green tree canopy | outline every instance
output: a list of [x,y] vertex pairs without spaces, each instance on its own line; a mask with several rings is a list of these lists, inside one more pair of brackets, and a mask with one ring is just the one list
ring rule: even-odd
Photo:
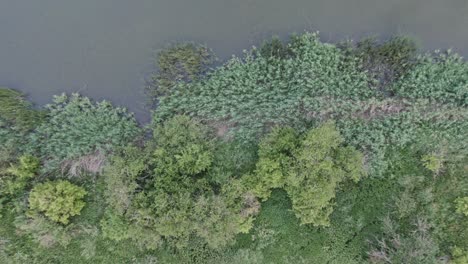
[[272,188],[284,188],[287,192],[292,201],[293,211],[303,224],[312,224],[318,226],[327,226],[329,222],[329,216],[333,210],[333,201],[339,184],[345,180],[350,179],[357,182],[365,173],[363,167],[363,155],[351,147],[342,146],[343,140],[333,123],[329,122],[309,131],[300,138],[292,128],[276,128],[261,141],[259,151],[259,159],[255,172],[248,180],[255,194],[263,199],[268,199]]
[[60,180],[57,181],[42,183],[36,185],[31,191],[29,198],[29,207],[32,213],[38,212],[43,214],[53,221],[64,224],[68,224],[70,217],[80,214],[81,209],[86,205],[83,199],[87,193],[84,188],[75,185],[67,181]]
[[[235,235],[249,230],[254,216],[258,210],[258,203],[253,195],[248,193],[245,187],[236,179],[231,179],[221,185],[210,181],[207,175],[213,165],[214,147],[215,143],[207,128],[185,116],[176,116],[154,129],[155,141],[143,150],[133,147],[126,148],[123,158],[114,157],[105,174],[108,184],[107,194],[110,213],[102,223],[105,232],[110,238],[119,239],[129,238],[149,248],[157,248],[162,240],[178,247],[185,247],[193,235],[202,238],[210,247],[217,248],[232,242]],[[152,234],[150,238],[142,233]]]

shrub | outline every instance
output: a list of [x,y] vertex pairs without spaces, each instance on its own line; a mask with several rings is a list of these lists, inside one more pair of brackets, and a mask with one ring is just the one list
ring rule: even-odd
[[[405,37],[395,37],[386,42],[379,43],[371,39],[361,41],[356,46],[348,49],[321,42],[316,34],[308,33],[293,37],[286,46],[274,39],[258,50],[254,48],[242,58],[233,58],[201,80],[188,83],[178,83],[173,94],[163,97],[153,119],[157,123],[177,114],[184,114],[195,117],[222,130],[221,136],[230,135],[229,131],[248,139],[253,139],[277,125],[291,126],[302,132],[315,123],[334,119],[347,143],[357,148],[365,154],[371,176],[382,176],[389,165],[384,157],[388,146],[404,147],[410,144],[427,144],[428,151],[432,151],[445,144],[447,148],[467,149],[460,144],[467,135],[467,111],[462,102],[465,90],[466,63],[456,55],[442,55],[417,57],[417,48],[413,41]],[[375,83],[381,88],[376,90]]]
[[94,103],[89,99],[81,96],[77,94],[73,94],[69,97],[64,94],[59,96],[54,96],[54,102],[47,106],[48,112],[47,117],[47,121],[41,125],[33,135],[33,144],[38,147],[42,159],[46,160],[48,168],[55,168],[64,161],[76,159],[84,155],[92,154],[99,150],[106,153],[118,146],[123,145],[137,137],[139,133],[139,129],[133,115],[128,113],[125,109],[117,107],[113,107],[109,102],[105,101]]
[[59,180],[57,181],[37,184],[32,190],[29,196],[29,207],[32,212],[37,212],[42,213],[51,220],[65,225],[69,223],[69,218],[76,215],[79,215],[81,210],[85,205],[83,198],[87,192],[81,187],[74,185],[67,181]]
[[6,176],[0,178],[1,182],[1,189],[5,194],[14,195],[19,193],[23,191],[26,187],[31,179],[33,179],[37,174],[40,167],[40,164],[38,159],[32,156],[25,155],[19,158],[18,164],[10,166],[6,171]]
[[384,93],[388,93],[388,86],[411,70],[416,62],[417,54],[417,47],[414,41],[408,37],[400,36],[395,36],[386,41],[379,43],[376,38],[371,37],[363,39],[356,43],[356,47],[351,48],[353,55],[356,56],[362,60],[363,66],[371,78],[376,80],[377,88]]
[[26,101],[23,94],[15,90],[4,88],[0,88],[0,170],[4,167],[8,167],[10,163],[14,161],[23,150],[27,148],[28,144],[27,135],[36,127],[44,121],[44,112],[33,109],[32,104]]
[[294,131],[289,128],[275,129],[261,141],[259,151],[259,160],[254,175],[247,180],[254,193],[264,200],[268,198],[273,188],[284,188],[291,199],[293,211],[303,224],[312,224],[316,226],[329,226],[329,216],[333,210],[333,199],[339,184],[346,179],[351,179],[357,182],[364,174],[363,165],[363,156],[353,148],[341,146],[343,140],[333,123],[326,123],[321,126],[306,133],[302,139],[298,138]]
[[10,162],[15,159],[15,158],[19,152],[20,147],[20,143],[22,139],[22,135],[18,133],[8,124],[0,119],[0,168],[7,167]]
[[317,34],[307,33],[299,36],[293,37],[287,48],[292,53],[291,58],[285,59],[270,56],[266,57],[262,56],[260,51],[254,49],[242,58],[234,58],[201,80],[188,83],[179,82],[176,86],[173,93],[162,98],[154,116],[154,121],[160,122],[178,114],[184,114],[199,118],[204,121],[209,121],[224,125],[228,128],[234,128],[247,135],[254,135],[275,124],[288,124],[294,126],[301,125],[305,118],[304,101],[310,98],[325,96],[344,98],[369,98],[376,94],[368,85],[369,80],[365,73],[359,71],[360,66],[357,58],[349,59],[340,49],[333,45],[320,42]]
[[452,257],[451,263],[456,264],[461,264],[468,263],[468,253],[467,251],[462,249],[463,248],[455,247],[452,250]]
[[156,62],[157,71],[152,76],[146,90],[152,102],[156,102],[158,97],[168,95],[171,93],[178,82],[191,82],[197,80],[205,74],[208,70],[208,68],[216,59],[212,51],[204,46],[192,43],[179,43],[171,46],[158,52]]
[[117,241],[125,240],[126,239],[130,238],[128,228],[129,230],[128,223],[118,215],[111,213],[113,212],[107,211],[105,217],[101,219],[100,223],[103,234],[104,237]]
[[64,226],[58,223],[55,223],[45,216],[41,215],[37,215],[33,218],[27,217],[24,215],[19,215],[15,220],[15,226],[17,230],[23,234],[31,235],[35,242],[39,244],[41,247],[50,248],[59,245],[63,247],[67,247],[71,242],[74,236],[74,233],[76,233],[75,226],[71,225]]
[[25,100],[23,94],[17,91],[11,89],[5,88],[0,88],[0,118],[7,122],[9,125],[13,126],[18,130],[24,132],[32,129],[42,122],[43,118],[43,113],[32,108],[32,104]]
[[271,39],[272,40],[264,41],[262,44],[259,50],[261,56],[265,58],[276,58],[285,59],[290,57],[294,55],[287,45],[283,44],[283,42],[279,39],[280,38],[276,36]]
[[157,126],[154,131],[154,136],[157,140],[158,148],[155,150],[153,159],[156,167],[154,172],[164,175],[170,173],[172,177],[178,175],[195,175],[206,170],[211,165],[213,158],[212,154],[214,145],[210,142],[206,128],[198,123],[191,121],[189,117],[185,116],[179,116],[169,120],[160,126]]
[[468,216],[468,197],[462,197],[464,198],[460,198],[456,199],[455,204],[456,202],[456,209],[457,213],[464,214],[462,215]]
[[369,252],[369,259],[371,263],[387,263],[430,264],[435,264],[440,263],[439,259],[437,258],[438,248],[429,231],[429,225],[425,220],[421,219],[416,222],[412,234],[408,236],[404,236],[398,233],[397,227],[387,218],[384,222],[384,234],[387,237],[377,241],[377,247]]
[[450,50],[446,53],[438,53],[434,56],[425,55],[420,58],[420,62],[415,65],[414,69],[404,76],[394,84],[394,92],[399,96],[409,98],[428,98],[432,100],[446,103],[450,103],[462,106],[468,106],[468,64],[459,55],[452,53]]
[[422,157],[422,161],[425,167],[429,170],[436,174],[436,175],[439,174],[443,167],[443,162],[444,162],[443,158],[438,156],[434,154],[430,154],[432,155],[425,155]]

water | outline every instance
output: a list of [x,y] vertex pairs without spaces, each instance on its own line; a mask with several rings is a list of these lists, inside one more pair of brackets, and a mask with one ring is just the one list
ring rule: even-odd
[[38,105],[49,103],[53,94],[78,91],[96,99],[110,98],[115,104],[126,106],[137,114],[140,120],[146,121],[150,115],[144,108],[144,98],[142,90],[144,77],[151,69],[151,58],[155,51],[167,42],[181,40],[192,40],[207,44],[223,59],[274,34],[285,36],[291,31],[301,32],[306,29],[310,31],[321,30],[322,39],[332,41],[344,38],[357,38],[364,35],[373,34],[384,36],[396,33],[405,33],[413,36],[423,44],[425,49],[452,48],[463,55],[468,55],[468,0],[184,0],[40,0],[0,0],[0,85],[25,91]]

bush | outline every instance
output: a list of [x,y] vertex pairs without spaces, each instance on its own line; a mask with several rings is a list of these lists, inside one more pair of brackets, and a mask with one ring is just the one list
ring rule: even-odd
[[125,109],[117,107],[113,107],[109,102],[105,101],[94,103],[89,99],[81,96],[77,94],[73,94],[69,97],[64,94],[59,96],[55,96],[53,104],[47,105],[48,112],[47,117],[47,121],[37,128],[37,130],[33,135],[33,144],[37,147],[42,159],[46,161],[47,168],[57,168],[63,161],[76,159],[84,155],[92,154],[98,151],[105,153],[132,140],[135,140],[139,133],[139,129],[133,115],[128,113]]
[[157,141],[158,148],[155,150],[153,159],[155,163],[155,172],[164,175],[170,172],[170,177],[181,175],[195,175],[204,171],[211,165],[213,158],[212,154],[213,150],[213,145],[209,138],[206,127],[190,120],[190,118],[185,116],[178,116],[155,128],[154,133],[154,137]]
[[208,70],[208,68],[216,59],[212,51],[204,46],[192,43],[179,43],[171,46],[158,52],[156,62],[157,71],[151,76],[151,80],[148,85],[146,90],[152,102],[156,102],[159,98],[161,96],[169,95],[177,84],[179,82],[183,82],[187,83],[197,80],[205,74]]
[[87,192],[81,187],[74,185],[67,181],[59,180],[57,181],[37,184],[32,190],[29,196],[29,207],[32,213],[39,212],[37,213],[42,213],[51,220],[65,225],[69,223],[69,218],[76,215],[79,215],[81,210],[85,205],[83,198]]
[[461,106],[468,106],[468,64],[459,55],[452,53],[450,50],[446,53],[438,53],[434,56],[425,55],[420,58],[419,61],[411,71],[394,84],[394,92],[399,96],[409,98],[427,98],[436,101],[455,104]]
[[103,234],[104,237],[117,241],[118,241],[124,240],[130,238],[128,228],[129,230],[128,223],[118,215],[111,213],[113,212],[107,211],[105,216],[101,221],[100,223]]
[[13,162],[23,150],[27,148],[28,144],[27,135],[36,127],[44,121],[44,112],[33,109],[32,104],[26,101],[23,94],[15,90],[4,88],[0,88],[0,170],[4,167],[8,167],[10,162]]
[[456,209],[457,213],[464,214],[462,215],[468,216],[468,197],[462,197],[464,198],[460,198],[456,199],[455,204],[456,202]]
[[283,42],[279,39],[280,38],[276,36],[271,39],[272,40],[264,41],[262,44],[259,50],[261,56],[265,58],[277,58],[284,59],[289,58],[294,55],[287,45],[283,44]]
[[25,155],[20,157],[17,165],[10,166],[6,171],[6,176],[1,177],[0,180],[1,186],[0,190],[7,195],[16,195],[20,193],[25,189],[28,184],[37,174],[40,167],[40,164],[38,159],[32,156]]
[[400,36],[395,36],[386,41],[379,43],[376,38],[371,37],[363,39],[356,43],[356,47],[351,48],[352,54],[362,60],[363,66],[371,78],[376,80],[377,89],[389,97],[388,91],[388,86],[410,71],[414,66],[417,60],[417,47],[414,41],[408,37]]
[[377,247],[368,253],[369,257],[371,263],[397,263],[420,264],[435,264],[440,263],[439,259],[437,258],[438,248],[429,231],[430,226],[422,218],[415,223],[415,228],[410,236],[403,236],[398,233],[397,227],[387,218],[384,222],[384,230],[386,238],[377,241]]
[[317,34],[307,33],[299,36],[293,37],[287,48],[291,53],[291,58],[287,59],[261,55],[261,51],[254,49],[242,58],[234,58],[201,80],[188,83],[178,83],[171,94],[162,98],[153,118],[158,123],[178,114],[184,114],[225,127],[235,129],[250,136],[267,129],[272,125],[279,124],[300,125],[306,117],[307,110],[303,102],[310,98],[325,96],[344,98],[369,98],[376,94],[368,85],[369,80],[366,74],[359,71],[360,67],[358,58],[348,58],[340,49],[333,45],[320,42]]
[[451,263],[456,264],[461,264],[468,263],[468,253],[467,251],[462,249],[463,248],[454,247],[452,251],[452,255],[453,259],[452,258]]
[[422,157],[422,161],[424,165],[428,170],[432,171],[436,175],[440,173],[443,168],[443,162],[444,162],[443,158],[438,156],[439,155],[432,154],[430,155],[425,155]]
[[2,119],[12,126],[16,129],[23,132],[27,131],[32,129],[42,122],[43,118],[43,113],[32,108],[32,104],[25,100],[23,94],[17,91],[11,89],[5,88],[0,88],[0,119]]
[[63,247],[67,247],[71,242],[76,232],[75,226],[71,225],[64,226],[58,223],[51,221],[48,217],[41,215],[37,215],[33,218],[26,217],[25,215],[21,215],[15,218],[15,226],[17,231],[21,232],[22,235],[26,234],[31,235],[35,242],[39,244],[42,247],[47,248],[51,248],[57,245],[59,245]]
[[153,119],[157,123],[177,114],[193,116],[218,129],[218,135],[229,138],[232,132],[247,139],[253,139],[277,125],[291,126],[302,132],[314,124],[331,119],[335,120],[347,143],[362,151],[368,161],[370,175],[382,176],[389,164],[385,161],[386,149],[389,145],[404,147],[412,143],[427,144],[433,150],[444,144],[449,148],[467,149],[462,146],[468,130],[468,112],[461,102],[465,90],[466,63],[456,55],[416,56],[417,48],[413,41],[405,37],[395,37],[386,42],[379,43],[371,39],[361,41],[354,47],[344,48],[321,42],[316,34],[307,33],[299,36],[293,36],[288,44],[284,45],[278,40],[269,41],[259,50],[254,48],[242,58],[234,58],[201,80],[188,83],[178,83],[173,94],[163,97]]
[[259,153],[259,159],[254,175],[247,181],[255,194],[264,200],[268,198],[273,188],[284,188],[291,199],[293,211],[303,224],[312,224],[316,226],[329,226],[329,216],[333,210],[333,201],[339,184],[346,179],[351,179],[357,182],[365,173],[363,169],[363,156],[353,148],[341,146],[343,140],[333,123],[326,123],[321,126],[306,133],[302,139],[297,137],[294,131],[289,128],[273,130],[260,144]]

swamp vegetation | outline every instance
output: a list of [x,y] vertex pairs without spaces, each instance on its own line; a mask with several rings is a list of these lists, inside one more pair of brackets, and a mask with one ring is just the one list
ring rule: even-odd
[[139,126],[131,113],[106,101],[96,102],[79,94],[57,95],[46,107],[33,107],[21,93],[7,88],[0,88],[0,263],[407,263],[468,263],[468,62],[450,50],[422,53],[411,39],[399,36],[382,41],[369,37],[356,42],[324,43],[315,32],[291,36],[286,42],[273,38],[221,64],[209,48],[193,43],[179,43],[161,51],[155,62],[157,67],[145,88],[152,109],[152,123]]

